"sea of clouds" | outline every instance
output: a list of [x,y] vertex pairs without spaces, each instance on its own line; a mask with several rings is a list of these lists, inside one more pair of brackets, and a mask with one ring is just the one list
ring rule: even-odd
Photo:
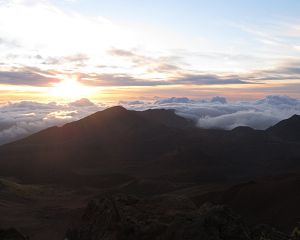
[[175,109],[177,114],[195,121],[198,127],[205,128],[218,128],[230,130],[238,126],[248,126],[257,129],[265,129],[284,119],[288,118],[295,114],[300,114],[300,100],[285,96],[268,96],[262,99],[253,101],[249,101],[229,102],[223,97],[216,96],[211,99],[201,99],[195,100],[183,97],[179,98],[174,97],[170,98],[155,98],[150,100],[122,101],[112,104],[94,103],[87,99],[83,99],[73,102],[65,104],[61,104],[53,102],[49,103],[43,103],[27,101],[12,103],[8,103],[0,106],[0,144],[7,143],[22,138],[46,128],[53,126],[60,126],[68,122],[74,121],[114,105],[121,105],[128,109],[141,111],[141,110],[161,108],[170,109]]

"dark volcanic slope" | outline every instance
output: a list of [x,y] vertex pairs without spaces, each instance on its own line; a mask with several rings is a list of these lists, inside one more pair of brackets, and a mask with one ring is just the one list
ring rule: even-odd
[[271,134],[280,138],[284,140],[291,141],[300,141],[300,117],[299,115],[295,115],[290,118],[282,121],[275,125],[269,128],[267,131]]
[[[0,147],[0,175],[14,177],[27,182],[62,182],[67,181],[88,184],[88,179],[102,174],[119,173],[142,177],[153,177],[176,181],[192,182],[233,180],[235,179],[299,169],[300,149],[300,143],[296,141],[298,135],[299,117],[295,116],[274,126],[266,131],[258,131],[248,128],[237,128],[231,131],[215,130],[206,130],[193,127],[191,122],[177,115],[171,110],[148,110],[143,112],[129,111],[122,107],[113,107],[60,127],[52,127],[19,141]],[[285,141],[286,136],[293,136],[293,142]]]
[[21,179],[38,181],[54,179],[70,173],[73,169],[84,168],[102,169],[105,174],[104,169],[114,169],[115,172],[125,167],[129,167],[128,161],[143,161],[155,159],[162,154],[169,151],[181,142],[181,128],[191,125],[189,121],[176,115],[173,111],[161,110],[150,110],[143,112],[128,111],[122,107],[115,107],[96,113],[78,121],[67,124],[62,127],[53,127],[40,132],[19,141],[0,147],[1,160],[0,165],[1,167],[0,174],[11,176],[15,176]]
[[229,206],[239,213],[246,217],[253,223],[266,223],[284,229],[282,230],[290,231],[291,226],[300,221],[300,208],[299,204],[300,200],[300,190],[299,186],[300,182],[300,174],[296,175],[285,175],[260,179],[237,185],[223,191],[214,191],[204,194],[197,195],[193,197],[194,201],[200,206],[204,203],[208,201],[218,204],[225,204]]

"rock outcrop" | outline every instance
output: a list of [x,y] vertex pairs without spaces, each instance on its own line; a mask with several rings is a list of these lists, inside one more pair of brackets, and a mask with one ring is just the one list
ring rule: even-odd
[[162,240],[180,240],[184,239],[191,240],[197,239],[206,240],[241,240],[250,239],[250,232],[239,217],[232,212],[228,207],[206,204],[198,209],[189,199],[179,196],[162,196],[145,199],[140,199],[132,196],[124,195],[117,195],[115,196],[105,196],[90,202],[83,216],[79,225],[73,229],[68,230],[65,239],[72,240],[121,240],[125,239],[136,240],[151,240],[155,239]]

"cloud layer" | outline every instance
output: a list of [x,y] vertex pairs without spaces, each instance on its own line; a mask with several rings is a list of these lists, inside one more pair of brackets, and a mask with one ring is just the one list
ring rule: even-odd
[[24,101],[16,103],[9,103],[6,105],[0,107],[0,145],[24,137],[41,130],[53,126],[62,125],[68,122],[77,120],[86,116],[92,113],[104,109],[100,105],[96,106],[87,99],[81,99],[81,100],[64,105],[53,102],[49,103],[41,103],[28,101]]
[[229,130],[239,126],[248,126],[257,129],[265,129],[284,119],[288,118],[295,114],[300,114],[300,100],[288,97],[288,96],[276,96],[271,95],[259,100],[254,101],[234,102],[229,102],[223,97],[218,96],[214,97],[210,100],[201,99],[197,100],[193,100],[188,98],[176,98],[158,99],[152,103],[142,102],[141,103],[131,102],[123,103],[124,106],[130,109],[143,110],[149,108],[160,108],[175,109],[177,114],[192,119],[196,122],[198,127],[205,128],[220,128]]
[[0,106],[0,144],[7,143],[26,136],[51,126],[62,125],[68,122],[74,121],[113,105],[122,105],[128,109],[134,110],[157,109],[155,108],[175,109],[177,114],[195,121],[198,127],[205,128],[211,128],[232,129],[238,126],[248,126],[257,129],[265,129],[284,119],[288,118],[294,114],[300,114],[300,100],[284,96],[278,96],[268,96],[260,100],[243,102],[229,102],[223,97],[217,96],[210,99],[191,99],[184,97],[160,98],[158,97],[148,100],[120,101],[119,103],[101,104],[94,103],[87,99],[81,99],[77,101],[66,104],[59,104],[54,102],[44,103],[25,101],[14,103],[10,103]]

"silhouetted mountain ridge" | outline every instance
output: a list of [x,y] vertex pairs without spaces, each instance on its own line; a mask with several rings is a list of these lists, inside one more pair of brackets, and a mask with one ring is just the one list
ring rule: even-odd
[[142,131],[148,131],[149,128],[159,128],[166,127],[183,128],[191,126],[191,121],[188,120],[175,114],[174,110],[157,109],[142,111],[130,111],[121,106],[115,106],[102,111],[97,112],[89,116],[74,122],[68,123],[61,127],[52,127],[32,135],[17,142],[18,143],[23,142],[21,143],[29,142],[42,143],[47,140],[49,144],[59,141],[77,141],[82,137],[86,138],[91,137],[100,137],[110,130],[111,134],[115,134],[122,135],[129,131],[133,132]]
[[199,179],[225,178],[230,173],[231,177],[261,174],[265,171],[269,172],[285,170],[292,167],[299,168],[299,162],[296,161],[300,155],[297,143],[290,143],[291,137],[297,142],[299,122],[299,115],[279,123],[266,131],[259,131],[246,127],[238,127],[231,131],[219,130],[199,129],[188,120],[175,114],[173,110],[156,109],[143,111],[129,111],[119,105],[93,114],[80,120],[69,123],[61,127],[54,127],[47,129],[21,140],[0,147],[0,152],[3,156],[0,163],[0,173],[9,176],[13,176],[24,180],[30,178],[39,181],[39,177],[50,180],[62,175],[67,179],[71,173],[83,168],[101,169],[101,172],[122,172],[134,175],[150,176],[154,177],[175,175],[181,178],[185,175],[191,180],[191,176],[203,176]]
[[284,140],[293,141],[300,141],[300,116],[298,115],[294,115],[288,119],[284,120],[269,128],[267,130],[270,134],[274,135]]

